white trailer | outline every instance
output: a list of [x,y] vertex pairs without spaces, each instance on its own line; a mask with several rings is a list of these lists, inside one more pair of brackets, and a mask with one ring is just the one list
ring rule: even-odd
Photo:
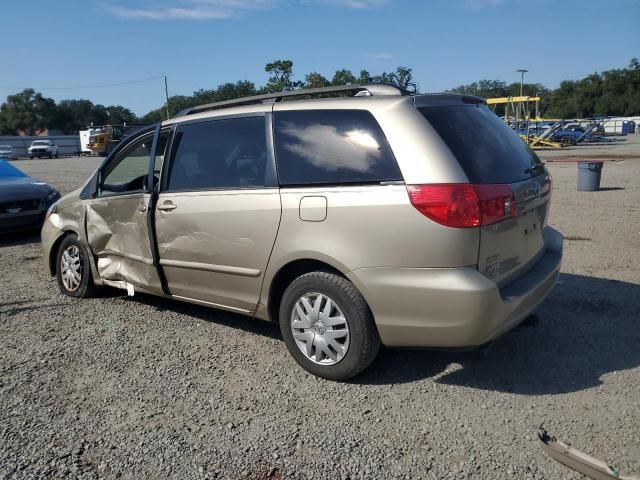
[[91,130],[80,130],[79,133],[81,154],[91,155],[92,151],[88,148],[88,146],[90,135]]

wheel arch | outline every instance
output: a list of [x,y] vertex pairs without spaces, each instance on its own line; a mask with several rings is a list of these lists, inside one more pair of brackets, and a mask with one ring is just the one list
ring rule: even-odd
[[49,256],[48,260],[49,270],[51,276],[56,276],[57,259],[58,251],[61,244],[64,239],[68,236],[73,234],[80,238],[80,234],[72,228],[65,228],[61,233],[56,239],[53,243],[49,251]]
[[339,268],[324,261],[311,258],[301,258],[289,262],[283,265],[275,274],[269,286],[267,305],[267,313],[269,321],[274,322],[278,321],[280,305],[284,292],[291,282],[303,274],[315,271],[322,271],[336,274],[342,277],[347,278],[345,274]]

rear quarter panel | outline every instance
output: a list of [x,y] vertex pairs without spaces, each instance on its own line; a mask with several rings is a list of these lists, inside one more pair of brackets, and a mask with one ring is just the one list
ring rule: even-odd
[[[439,225],[423,216],[411,205],[405,185],[388,185],[384,186],[369,186],[298,188],[281,189],[282,209],[282,218],[275,245],[265,277],[265,285],[269,286],[277,272],[289,262],[300,259],[311,259],[325,262],[344,273],[360,268],[371,267],[454,267],[476,265],[479,241],[477,229],[453,229]],[[327,198],[327,213],[324,221],[303,221],[300,217],[300,204],[303,197],[316,197],[321,196]],[[266,304],[269,288],[263,288],[261,303]]]
[[[266,304],[270,285],[277,272],[289,262],[300,259],[312,259],[326,262],[345,274],[355,269],[371,267],[442,268],[474,266],[478,263],[479,233],[477,229],[454,229],[435,223],[418,212],[410,203],[405,185],[381,185],[377,186],[354,186],[287,188],[281,189],[282,207],[281,224],[266,274],[260,303]],[[285,102],[274,105],[274,111],[309,109],[362,109],[371,112],[381,127],[391,147],[406,184],[468,182],[467,177],[448,147],[415,107],[411,97],[367,97],[346,99],[325,99],[309,102]],[[327,214],[324,221],[303,221],[300,217],[300,202],[307,196],[321,196],[327,198]]]

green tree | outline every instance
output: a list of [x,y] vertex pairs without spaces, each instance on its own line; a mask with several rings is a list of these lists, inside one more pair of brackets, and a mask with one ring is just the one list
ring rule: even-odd
[[108,124],[119,125],[125,124],[130,125],[135,125],[138,123],[138,119],[134,113],[129,109],[125,107],[117,105],[114,105],[106,107],[106,111],[108,115]]
[[492,80],[485,79],[465,85],[461,85],[450,90],[451,92],[479,96],[485,98],[490,98],[510,96],[506,82],[498,80]]
[[362,69],[364,70],[361,70],[358,77],[356,81],[357,81],[358,84],[367,84],[373,82],[372,77],[369,71]]
[[301,87],[303,82],[293,81],[293,62],[290,60],[275,60],[274,62],[268,63],[265,67],[265,72],[270,74],[267,83],[264,88],[265,91],[270,93],[288,91]]
[[325,87],[330,85],[329,80],[321,74],[317,72],[312,72],[306,75],[305,76],[304,88],[320,88]]
[[94,106],[92,102],[88,100],[63,100],[58,103],[52,123],[54,129],[60,130],[68,134],[76,133],[80,130],[84,129],[91,124],[94,119],[93,115],[94,111]]
[[[545,116],[569,118],[579,116],[606,115],[640,115],[640,61],[633,57],[627,68],[607,71],[590,75],[581,80],[562,82],[558,89],[550,90],[540,83],[523,85],[523,94],[530,96],[539,95],[542,99],[540,106],[540,113]],[[305,76],[305,82],[293,81],[293,62],[289,60],[277,60],[266,65],[265,71],[270,74],[265,87],[257,88],[253,83],[245,81],[223,84],[214,89],[197,91],[191,96],[176,96],[170,98],[169,105],[172,115],[189,106],[241,97],[258,93],[287,91],[304,86],[310,88],[331,85],[360,84],[380,82],[399,86],[412,90],[417,89],[411,68],[398,66],[394,71],[374,74],[362,69],[357,77],[350,70],[344,69],[337,70],[330,81],[318,72],[312,72]],[[520,82],[509,83],[499,80],[484,79],[456,87],[450,91],[488,98],[519,95]],[[165,118],[165,106],[149,113],[142,119],[148,123]],[[504,107],[496,107],[496,113],[500,114],[504,111]]]
[[[255,95],[257,91],[255,84],[246,80],[233,83],[229,82],[220,85],[214,89],[200,89],[194,92],[192,96],[177,95],[169,98],[169,115],[173,116],[185,109],[190,107],[248,96]],[[148,113],[138,121],[143,124],[151,124],[166,119],[166,104],[161,107]]]
[[398,66],[394,75],[393,84],[406,89],[412,89],[415,91],[417,90],[417,86],[414,81],[413,76],[412,69],[404,66]]
[[117,105],[108,106],[98,105],[94,105],[91,101],[83,99],[84,100],[63,100],[59,102],[54,111],[49,127],[63,132],[67,134],[76,134],[79,130],[83,130],[92,125],[103,125],[107,124],[120,125],[124,124],[133,125],[137,124],[139,121],[135,114],[129,109],[125,107]]
[[246,80],[233,83],[230,82],[219,85],[217,88],[208,90],[202,89],[194,92],[193,96],[196,105],[216,102],[234,99],[257,94],[257,90],[254,83]]
[[356,83],[356,78],[350,70],[345,69],[341,69],[336,71],[331,81],[331,85],[347,85]]
[[[169,97],[169,115],[172,116],[185,109],[197,105],[198,102],[195,96],[176,95]],[[152,124],[167,119],[167,108],[166,103],[159,108],[149,112],[139,119],[139,123],[143,125]],[[201,102],[205,104],[209,102]]]
[[17,134],[22,131],[27,135],[35,135],[49,127],[54,116],[56,106],[54,100],[45,97],[41,94],[32,89],[25,89],[20,93],[8,96],[6,101],[0,108],[0,131],[7,134]]

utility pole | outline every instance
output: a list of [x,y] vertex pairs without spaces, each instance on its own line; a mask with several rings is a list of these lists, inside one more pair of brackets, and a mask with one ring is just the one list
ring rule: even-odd
[[519,69],[515,71],[522,74],[521,75],[520,94],[520,96],[523,96],[523,88],[524,74],[528,72],[528,70],[524,69]]
[[[517,73],[521,73],[520,95],[521,98],[523,95],[523,90],[524,74],[528,72],[528,70],[524,69],[520,69],[516,70]],[[518,102],[518,104],[516,112],[516,131],[519,127],[518,126],[520,113],[520,109],[522,102]],[[524,116],[524,111],[523,114]]]
[[169,106],[169,98],[168,89],[167,76],[163,74],[164,80],[165,93],[166,103],[166,113],[167,121],[170,117]]

